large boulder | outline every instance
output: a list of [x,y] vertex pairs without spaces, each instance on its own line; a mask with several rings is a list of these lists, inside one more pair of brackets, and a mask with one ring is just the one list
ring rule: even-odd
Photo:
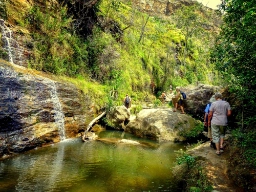
[[187,98],[185,102],[185,112],[193,116],[194,118],[202,120],[204,115],[204,110],[209,101],[213,94],[217,93],[215,92],[220,92],[224,91],[219,87],[217,86],[207,85],[202,84],[195,87],[185,87],[180,89],[187,94]]
[[[204,110],[206,106],[209,102],[210,98],[217,92],[223,93],[223,91],[225,90],[218,86],[208,85],[201,84],[197,86],[195,86],[181,87],[181,91],[185,92],[187,96],[186,100],[184,100],[184,108],[186,113],[191,115],[193,117],[200,120],[203,120],[204,114]],[[172,99],[174,95],[174,93],[167,93],[166,102],[167,103],[172,102]],[[153,99],[151,99],[151,104],[153,101]],[[153,107],[152,103],[151,106]],[[150,104],[146,105],[149,106],[149,105]]]
[[126,125],[128,122],[130,118],[130,111],[124,106],[119,106],[115,107],[107,114],[108,124],[112,127],[117,130],[124,130]]
[[125,132],[128,132],[140,137],[148,138],[154,140],[161,142],[164,141],[183,141],[186,139],[180,135],[185,132],[194,128],[201,123],[190,116],[185,114],[181,114],[178,112],[174,112],[170,109],[143,109],[137,114],[136,118],[132,119],[125,127]]

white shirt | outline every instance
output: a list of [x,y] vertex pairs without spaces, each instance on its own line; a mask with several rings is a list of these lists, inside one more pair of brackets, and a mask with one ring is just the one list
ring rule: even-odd
[[211,104],[210,111],[214,112],[213,113],[212,120],[211,119],[211,124],[217,125],[226,126],[228,122],[227,117],[228,110],[231,110],[230,105],[228,102],[221,100],[217,100]]

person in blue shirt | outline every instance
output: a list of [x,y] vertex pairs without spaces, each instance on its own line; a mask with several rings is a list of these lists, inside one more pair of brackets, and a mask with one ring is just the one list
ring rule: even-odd
[[210,99],[208,104],[207,104],[205,109],[204,112],[205,112],[204,119],[204,127],[207,128],[208,132],[208,133],[207,135],[211,143],[210,142],[210,146],[214,146],[212,144],[212,137],[211,128],[212,127],[208,126],[208,116],[210,111],[210,107],[212,103],[212,102],[216,101],[215,98],[214,94]]

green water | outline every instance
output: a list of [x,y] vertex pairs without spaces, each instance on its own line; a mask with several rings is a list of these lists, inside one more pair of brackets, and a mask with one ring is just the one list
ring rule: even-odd
[[[61,192],[65,191],[76,192],[112,192],[135,191],[175,191],[172,186],[172,168],[175,164],[176,156],[175,151],[185,147],[171,142],[165,143],[160,145],[151,141],[136,138],[126,133],[123,138],[134,140],[143,144],[141,145],[132,145],[103,142],[99,141],[83,142],[79,139],[69,139],[57,144],[47,147],[36,149],[9,159],[0,161],[0,191],[8,192],[15,191],[26,191]],[[105,131],[100,133],[100,138],[107,138],[111,140],[117,138],[121,138],[121,132],[113,131]]]

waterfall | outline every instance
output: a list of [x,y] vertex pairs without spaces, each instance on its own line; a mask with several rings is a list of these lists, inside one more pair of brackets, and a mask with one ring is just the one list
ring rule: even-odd
[[60,138],[61,142],[62,141],[66,139],[65,134],[65,129],[64,116],[58,95],[57,96],[57,91],[55,82],[53,81],[51,81],[51,87],[50,91],[51,97],[53,103],[54,109],[54,115],[55,123],[57,124],[59,132]]
[[23,47],[19,45],[18,41],[17,41],[12,37],[13,35],[11,29],[8,28],[5,24],[3,19],[0,19],[0,31],[2,32],[2,36],[3,48],[6,52],[8,56],[8,60],[10,63],[14,63],[19,65],[21,65],[19,66],[26,65],[24,62],[25,60],[24,50],[25,51]]
[[[9,62],[19,68],[23,68],[26,69],[22,66],[18,65],[13,61],[17,61],[22,62],[21,59],[23,51],[23,49],[19,47],[18,42],[14,39],[12,37],[12,31],[4,24],[4,20],[0,18],[0,29],[2,33],[2,38],[4,45],[4,49],[6,50],[8,54]],[[65,134],[65,129],[64,116],[60,102],[57,92],[55,82],[50,79],[44,77],[45,84],[49,86],[50,90],[51,99],[53,103],[54,109],[54,119],[59,131],[60,139],[61,141],[66,139]],[[7,74],[2,74],[7,76],[14,75],[16,79],[19,76],[16,74],[8,74],[8,72],[5,73]],[[8,92],[9,94],[9,90],[8,88]]]
[[11,44],[10,42],[12,38],[12,32],[9,28],[5,26],[4,21],[5,20],[0,19],[0,25],[2,33],[2,39],[4,43],[4,48],[8,53],[9,62],[12,63],[13,63],[13,57],[12,53]]

